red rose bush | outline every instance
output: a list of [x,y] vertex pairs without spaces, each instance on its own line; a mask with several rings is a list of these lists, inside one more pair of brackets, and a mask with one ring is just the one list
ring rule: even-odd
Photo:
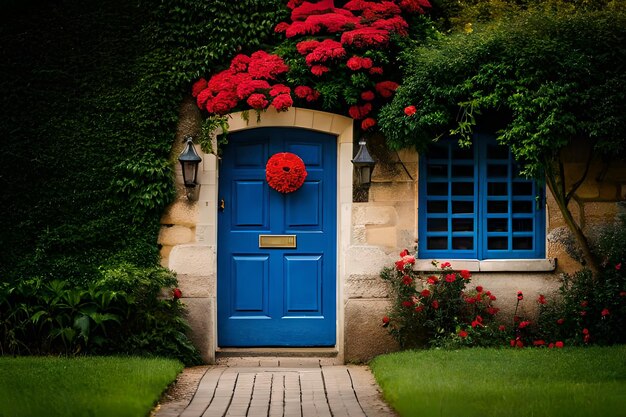
[[504,330],[494,328],[494,319],[499,310],[492,305],[496,297],[480,285],[472,289],[468,288],[471,281],[471,273],[466,270],[454,271],[450,263],[435,263],[438,272],[424,275],[414,270],[415,257],[404,250],[393,268],[384,268],[380,276],[389,283],[394,300],[392,308],[383,323],[402,347],[430,346],[445,346],[455,343],[459,345],[484,346],[493,344],[494,340],[503,340]]

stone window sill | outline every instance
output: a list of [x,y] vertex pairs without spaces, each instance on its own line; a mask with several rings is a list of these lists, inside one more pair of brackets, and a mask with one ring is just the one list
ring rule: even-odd
[[[454,270],[468,270],[472,272],[551,272],[555,270],[557,261],[556,258],[547,258],[545,259],[504,259],[490,260],[454,259],[439,260],[439,262],[450,262]],[[432,264],[433,259],[417,259],[414,268],[417,271],[435,271],[440,269]]]

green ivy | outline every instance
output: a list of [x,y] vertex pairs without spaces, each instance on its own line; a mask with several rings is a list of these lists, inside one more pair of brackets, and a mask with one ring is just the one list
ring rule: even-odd
[[137,3],[120,0],[43,2],[34,0],[19,2],[5,2],[0,7],[0,91],[2,95],[0,127],[4,150],[0,155],[0,206],[4,207],[0,221],[0,272],[3,280],[15,280],[34,275],[88,284],[96,276],[98,267],[127,261],[139,266],[148,267],[158,263],[157,239],[160,214],[173,197],[173,168],[168,160],[174,139],[179,107],[192,82],[200,76],[220,70],[229,59],[242,49],[256,50],[273,37],[273,26],[287,15],[282,1],[242,1],[148,0]]

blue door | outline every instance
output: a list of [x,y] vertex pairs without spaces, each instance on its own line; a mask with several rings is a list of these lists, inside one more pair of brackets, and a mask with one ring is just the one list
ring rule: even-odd
[[[336,335],[336,136],[292,128],[259,128],[230,134],[223,151],[219,173],[219,200],[224,203],[218,212],[218,343],[220,347],[248,346],[335,346]],[[294,192],[283,194],[269,187],[265,177],[265,167],[269,157],[280,152],[292,152],[304,161],[308,175],[302,187]],[[295,242],[295,247],[266,247],[260,243],[260,235],[270,243],[283,240]]]

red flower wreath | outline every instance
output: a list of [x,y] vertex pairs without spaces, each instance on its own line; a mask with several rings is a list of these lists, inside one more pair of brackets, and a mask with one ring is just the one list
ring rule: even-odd
[[292,153],[276,153],[268,161],[266,167],[266,179],[270,187],[281,193],[288,193],[293,192],[300,188],[304,182],[307,175],[306,168],[301,158]]

